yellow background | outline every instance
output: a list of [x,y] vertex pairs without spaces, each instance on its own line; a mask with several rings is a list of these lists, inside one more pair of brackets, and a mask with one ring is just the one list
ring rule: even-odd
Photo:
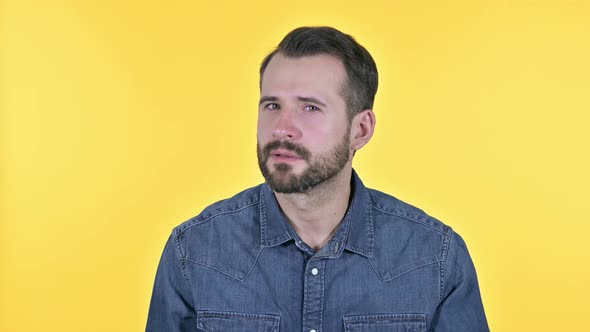
[[485,307],[492,331],[582,331],[590,326],[589,210],[590,8],[589,1],[437,1],[183,1],[50,1],[4,0],[1,7],[0,155],[1,161],[0,222],[0,331],[143,331],[156,268],[164,243],[173,227],[199,212],[207,205],[261,181],[255,156],[259,61],[290,30],[301,25],[330,25],[352,34],[373,54],[381,73],[375,108],[377,127],[372,142],[355,156],[355,166],[366,185],[382,190],[420,207],[450,225],[466,239],[477,268]]

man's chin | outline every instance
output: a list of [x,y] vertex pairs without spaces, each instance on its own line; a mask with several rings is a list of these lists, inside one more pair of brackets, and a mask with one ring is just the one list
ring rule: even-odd
[[297,174],[292,170],[274,170],[270,172],[270,177],[274,183],[286,184],[290,182],[293,182],[294,179],[298,178],[298,174]]
[[278,193],[291,193],[298,192],[299,184],[300,181],[297,175],[291,170],[274,170],[268,175],[270,175],[266,182],[271,186],[272,190]]

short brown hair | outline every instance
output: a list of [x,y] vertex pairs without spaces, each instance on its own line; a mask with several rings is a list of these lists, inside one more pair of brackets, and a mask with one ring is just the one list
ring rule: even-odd
[[376,92],[378,87],[378,73],[375,62],[369,52],[351,36],[331,27],[300,27],[287,34],[276,48],[268,55],[263,60],[260,67],[260,87],[265,69],[272,58],[278,53],[288,57],[299,57],[326,54],[334,56],[341,60],[346,70],[347,80],[343,85],[342,93],[346,101],[349,118],[366,109],[372,109]]

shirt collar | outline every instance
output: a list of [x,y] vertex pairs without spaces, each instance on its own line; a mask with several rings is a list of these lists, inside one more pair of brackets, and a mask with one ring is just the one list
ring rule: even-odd
[[[373,223],[371,209],[371,199],[368,191],[354,169],[352,173],[351,186],[352,198],[347,211],[337,231],[332,239],[319,253],[326,256],[337,257],[345,249],[367,257],[373,257]],[[265,182],[260,188],[260,224],[261,244],[266,247],[270,247],[278,245],[293,239],[297,240],[295,233],[283,214],[273,192]]]

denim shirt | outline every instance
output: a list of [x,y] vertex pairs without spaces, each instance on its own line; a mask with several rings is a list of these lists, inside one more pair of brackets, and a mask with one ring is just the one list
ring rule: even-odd
[[166,245],[158,268],[149,311],[146,332],[212,331],[301,331],[305,332],[438,331],[489,331],[481,299],[475,270],[463,239],[449,227],[418,209],[384,193],[366,188],[353,172],[351,203],[333,238],[317,252],[301,241],[282,213],[273,192],[266,184],[248,189],[231,198],[211,205],[200,214],[175,228]]

